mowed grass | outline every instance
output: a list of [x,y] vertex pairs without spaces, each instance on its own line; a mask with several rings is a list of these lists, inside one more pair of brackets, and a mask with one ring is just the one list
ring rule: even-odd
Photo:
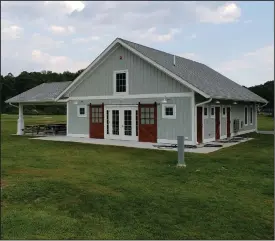
[[[136,149],[96,145],[32,140],[27,137],[11,136],[16,130],[16,116],[2,116],[2,141],[1,145],[2,157],[2,199],[1,203],[2,213],[1,223],[3,239],[274,239],[274,199],[274,151],[272,135],[253,135],[254,140],[209,154],[186,154],[187,168],[176,168],[177,152]],[[25,118],[25,124],[49,121],[42,116]],[[65,121],[64,116],[54,117],[52,121]]]
[[274,130],[274,121],[273,117],[270,116],[258,115],[258,130],[266,131],[270,131]]

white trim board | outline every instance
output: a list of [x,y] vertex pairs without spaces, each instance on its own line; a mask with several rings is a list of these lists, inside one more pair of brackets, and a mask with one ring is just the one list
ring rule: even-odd
[[[129,78],[128,69],[124,69],[126,70],[114,70],[113,73],[113,95],[121,96],[128,95],[129,93]],[[126,91],[124,92],[116,92],[116,85],[117,83],[116,78],[116,74],[120,74],[121,73],[125,73],[126,80],[125,78],[126,86]]]
[[117,38],[87,67],[64,91],[54,100],[56,101],[58,100],[76,84],[87,72],[91,70],[93,66],[101,60],[108,52],[109,51],[118,43],[138,56],[160,70],[189,88],[194,91],[200,94],[206,98],[210,98],[210,96],[205,93],[178,76],[149,58],[144,55],[127,44],[122,41],[118,38]]
[[69,97],[67,101],[72,100],[94,100],[117,99],[133,99],[152,98],[161,98],[168,97],[166,98],[181,97],[192,97],[194,93],[190,92],[185,92],[183,93],[169,93],[151,94],[143,94],[129,95],[119,96],[121,95],[99,96],[86,96],[80,97],[82,96],[74,97]]
[[[176,104],[162,104],[162,119],[176,119]],[[166,109],[167,107],[169,108],[173,108],[173,115],[168,115],[167,117],[166,113]]]

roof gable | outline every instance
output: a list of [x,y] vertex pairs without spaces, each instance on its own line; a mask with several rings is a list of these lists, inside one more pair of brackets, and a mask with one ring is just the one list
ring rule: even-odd
[[82,74],[77,77],[56,99],[57,100],[81,82],[82,77],[97,64],[99,63],[116,44],[120,44],[165,73],[206,98],[229,99],[243,101],[247,101],[267,103],[266,100],[247,89],[234,82],[216,71],[205,65],[182,57],[176,56],[176,63],[174,66],[173,61],[174,55],[148,47],[122,39],[118,38],[110,44],[85,70]]

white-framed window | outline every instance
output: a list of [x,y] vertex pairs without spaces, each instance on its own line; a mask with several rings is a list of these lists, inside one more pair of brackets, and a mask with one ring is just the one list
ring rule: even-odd
[[210,111],[210,116],[211,118],[215,118],[215,107],[211,106]]
[[249,112],[250,116],[249,115],[250,119],[249,117],[250,120],[250,125],[253,125],[253,108],[254,107],[250,106],[250,114]]
[[208,107],[207,106],[203,108],[203,113],[204,119],[207,119],[208,117]]
[[246,105],[244,108],[244,125],[247,126],[248,124],[248,108]]
[[226,107],[224,105],[222,108],[222,117],[226,117]]
[[162,107],[162,118],[169,119],[176,119],[176,105],[174,104],[163,104]]
[[128,81],[128,70],[116,70],[118,71],[114,71],[113,77],[113,81],[114,93],[116,95],[123,95],[128,94],[129,90]]
[[85,105],[78,105],[77,108],[77,116],[80,117],[87,117],[87,106]]

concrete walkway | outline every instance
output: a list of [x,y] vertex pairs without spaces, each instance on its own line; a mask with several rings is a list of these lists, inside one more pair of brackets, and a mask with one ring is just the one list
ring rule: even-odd
[[[119,146],[136,148],[149,149],[160,150],[177,151],[177,148],[160,148],[156,147],[157,143],[140,142],[134,141],[111,140],[105,139],[82,138],[78,137],[58,136],[57,136],[49,136],[45,137],[41,137],[31,138],[29,139],[42,140],[51,141],[72,142],[82,143],[93,144],[104,145]],[[239,144],[240,143],[245,142],[252,139],[253,138],[248,138],[236,143],[215,143],[217,144],[221,144],[224,146],[222,147],[200,147],[200,146],[196,148],[185,148],[185,152],[200,153],[209,153],[228,147]]]
[[273,134],[274,136],[274,131],[259,131],[256,133],[263,134]]

